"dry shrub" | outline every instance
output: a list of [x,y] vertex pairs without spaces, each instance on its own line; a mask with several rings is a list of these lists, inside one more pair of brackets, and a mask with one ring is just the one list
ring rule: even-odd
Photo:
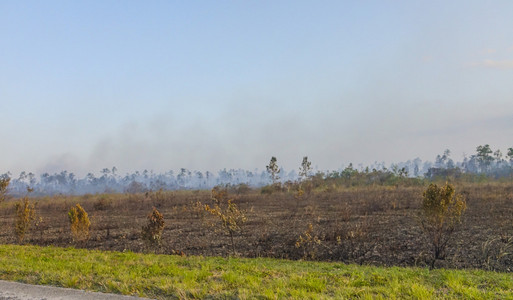
[[324,245],[331,247],[331,251],[330,259],[338,259],[342,260],[349,259],[358,259],[366,255],[370,250],[371,244],[374,244],[378,241],[373,241],[368,245],[365,244],[370,241],[368,240],[369,234],[372,230],[371,225],[372,219],[364,216],[353,216],[351,209],[347,204],[340,206],[340,210],[337,214],[339,217],[325,227],[326,234],[324,240],[327,243]]
[[309,222],[306,230],[300,234],[295,243],[295,248],[303,250],[302,258],[314,260],[323,259],[344,259],[351,258],[355,259],[366,255],[369,249],[363,245],[368,236],[370,225],[367,218],[364,218],[352,223],[348,221],[336,222],[316,226]]
[[147,192],[146,195],[151,201],[154,207],[159,208],[161,208],[164,204],[166,200],[166,197],[164,192],[162,188],[155,192]]
[[89,193],[87,193],[81,196],[82,200],[86,201],[89,200],[95,196]]
[[134,195],[136,194],[145,193],[147,190],[146,186],[143,183],[135,181],[132,181],[125,190],[126,193]]
[[296,201],[296,211],[299,207],[299,205],[302,201],[305,196],[305,191],[303,189],[301,184],[299,184],[297,185],[297,189],[294,193],[294,197]]
[[26,234],[30,229],[36,217],[35,214],[36,210],[35,205],[28,200],[28,197],[25,197],[17,203],[15,205],[16,214],[14,226],[14,231],[19,243],[22,242]]
[[271,194],[282,192],[282,187],[280,183],[279,182],[277,183],[272,184],[265,186],[263,186],[260,191],[261,191],[261,194],[268,195],[273,195]]
[[314,185],[312,181],[310,180],[306,180],[301,183],[302,188],[307,195],[310,195],[312,192],[314,188]]
[[307,217],[310,219],[318,219],[320,216],[320,206],[314,203],[310,203],[312,204],[307,205],[303,208],[302,217]]
[[434,267],[435,260],[445,258],[446,254],[446,248],[450,238],[455,229],[461,222],[461,217],[466,208],[466,202],[462,195],[456,194],[453,186],[446,182],[445,186],[439,187],[435,184],[430,184],[423,194],[422,206],[420,216],[421,226],[433,247],[433,260],[430,267]]
[[298,237],[294,247],[303,249],[303,259],[312,259],[312,260],[316,258],[318,254],[319,248],[321,245],[321,240],[315,232],[312,223],[308,223],[308,228]]
[[229,186],[229,191],[238,195],[248,194],[252,190],[250,186],[249,185],[244,183],[239,183],[241,184],[233,185]]
[[346,232],[345,238],[348,240],[360,240],[366,238],[370,231],[371,227],[368,218],[364,218],[360,217],[360,220],[356,222],[356,223],[349,226]]
[[349,222],[351,218],[352,212],[351,208],[347,202],[344,203],[344,204],[340,206],[339,220],[345,223],[345,222]]
[[71,208],[68,213],[68,216],[71,228],[71,233],[74,241],[84,241],[89,239],[90,235],[89,230],[91,224],[87,212],[79,205],[81,204],[76,204],[76,206]]
[[203,220],[205,216],[206,210],[205,211],[205,206],[198,200],[199,201],[192,202],[190,203],[190,207],[189,209],[194,216],[198,219]]
[[152,211],[147,217],[147,224],[142,227],[142,237],[145,242],[151,247],[155,248],[161,246],[161,238],[165,223],[163,215],[157,210],[154,206]]
[[246,211],[242,210],[228,197],[228,193],[226,189],[221,189],[216,187],[212,189],[211,196],[214,203],[213,206],[205,205],[205,210],[218,218],[220,222],[212,225],[216,225],[228,234],[231,242],[232,252],[235,256],[234,234],[242,232],[242,226],[247,220],[246,215]]
[[360,214],[363,215],[370,215],[381,212],[385,211],[386,203],[385,203],[379,199],[371,198],[369,199],[365,199],[362,204],[361,202],[360,209]]
[[39,231],[39,237],[41,241],[43,238],[44,233],[49,227],[49,226],[45,220],[42,216],[36,216],[35,219],[34,224],[34,228],[38,233]]
[[95,201],[93,205],[94,210],[99,211],[103,211],[107,210],[112,207],[112,201],[108,196],[104,194],[105,195],[101,195],[98,200]]

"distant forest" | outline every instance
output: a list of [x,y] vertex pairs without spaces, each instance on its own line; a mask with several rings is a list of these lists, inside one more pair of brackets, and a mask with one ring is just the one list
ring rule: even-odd
[[350,164],[346,167],[335,171],[307,170],[301,169],[288,171],[279,167],[279,161],[273,157],[274,163],[279,169],[272,174],[268,169],[261,171],[257,170],[251,171],[239,169],[223,169],[216,173],[193,171],[182,168],[179,172],[170,171],[163,173],[156,173],[146,170],[124,175],[119,174],[116,167],[104,168],[97,177],[93,172],[88,174],[83,178],[77,178],[74,173],[65,170],[54,174],[44,173],[38,176],[30,172],[21,172],[17,177],[9,172],[0,175],[2,179],[10,179],[9,194],[13,196],[26,194],[28,187],[32,191],[32,195],[53,195],[57,194],[76,195],[100,193],[138,193],[152,190],[209,189],[219,185],[234,186],[262,187],[272,183],[285,184],[307,179],[335,180],[344,181],[352,185],[360,184],[389,185],[396,184],[402,180],[409,183],[413,179],[423,180],[450,179],[461,179],[476,180],[505,178],[513,176],[513,148],[509,148],[504,154],[501,150],[492,150],[488,144],[476,147],[476,153],[457,162],[452,159],[450,150],[445,150],[443,154],[437,155],[434,162],[428,161],[423,161],[419,158],[386,166],[385,163],[375,163],[369,166],[360,165],[356,166]]

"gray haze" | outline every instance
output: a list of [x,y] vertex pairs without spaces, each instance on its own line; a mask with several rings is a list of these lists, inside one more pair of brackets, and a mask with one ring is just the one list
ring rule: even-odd
[[446,149],[451,149],[456,160],[475,151],[477,145],[487,144],[502,150],[513,146],[513,30],[513,1],[471,1],[361,2],[329,1],[318,3],[298,1],[291,2],[225,3],[160,2],[146,3],[78,3],[1,1],[0,6],[0,129],[0,172],[58,172],[65,169],[82,175],[116,165],[121,173],[146,169],[158,171],[177,170],[264,169],[271,156],[276,156],[280,165],[290,170],[297,169],[305,154],[320,169],[338,169],[350,162],[367,164],[384,161],[390,163],[416,158],[432,160]]

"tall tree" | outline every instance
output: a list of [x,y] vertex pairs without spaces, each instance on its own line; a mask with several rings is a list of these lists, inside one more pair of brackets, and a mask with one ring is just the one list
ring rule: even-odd
[[496,150],[493,154],[495,159],[497,163],[500,163],[504,160],[502,159],[503,155],[499,148],[498,150]]
[[304,156],[303,158],[299,172],[299,176],[301,177],[301,180],[303,180],[307,179],[310,174],[312,168],[311,167],[311,162],[309,161],[307,156]]
[[481,169],[481,171],[487,171],[490,165],[493,161],[494,159],[492,155],[491,155],[493,152],[488,144],[487,144],[483,146],[481,145],[476,148],[477,154],[476,153],[477,160]]
[[513,147],[509,148],[508,147],[507,157],[511,160],[509,161],[513,161]]
[[0,176],[0,202],[4,201],[8,190],[8,188],[10,181],[10,177],[3,175],[4,176]]
[[268,173],[270,174],[273,184],[277,183],[279,179],[279,176],[280,170],[277,164],[277,160],[276,157],[273,156],[270,161],[269,165],[267,166],[266,167]]

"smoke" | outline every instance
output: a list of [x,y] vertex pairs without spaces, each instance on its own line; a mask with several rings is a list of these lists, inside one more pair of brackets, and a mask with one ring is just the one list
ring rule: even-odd
[[[12,195],[21,195],[25,193],[27,185],[35,190],[35,195],[70,194],[101,193],[108,192],[140,192],[162,189],[170,190],[181,189],[209,189],[218,185],[230,185],[235,186],[241,184],[258,187],[272,183],[270,176],[266,171],[237,169],[221,169],[216,172],[205,172],[183,168],[176,172],[169,170],[165,172],[156,172],[149,170],[138,171],[122,174],[117,168],[102,168],[100,174],[89,173],[85,176],[77,176],[73,173],[66,170],[52,173],[41,173],[39,177],[27,172],[22,172],[18,176],[11,174],[4,174],[12,178],[10,189]],[[350,170],[354,170],[353,166],[365,175],[373,175],[367,172],[373,170],[381,170],[381,174],[387,176],[402,176],[406,175],[418,177],[424,175],[430,178],[450,173],[456,175],[464,173],[475,174],[482,174],[494,177],[510,177],[513,173],[513,161],[510,149],[502,149],[502,157],[494,148],[485,158],[482,153],[469,156],[462,161],[456,162],[451,156],[450,150],[436,157],[435,162],[423,161],[419,158],[386,166],[384,162],[375,162],[367,167],[362,164],[349,166]],[[280,182],[295,181],[299,178],[297,170],[288,171],[281,166]],[[323,171],[324,176],[331,174],[338,176],[345,172],[343,167],[336,170],[327,170]],[[67,158],[63,157],[61,161],[48,167],[55,167],[62,163],[66,163]],[[138,191],[133,191],[134,186],[138,187]],[[314,168],[314,173],[321,170]]]
[[59,172],[63,170],[76,170],[80,171],[84,168],[80,163],[80,159],[75,155],[71,153],[65,153],[53,156],[49,158],[48,162],[38,169],[37,173],[41,174],[44,173],[54,173]]

